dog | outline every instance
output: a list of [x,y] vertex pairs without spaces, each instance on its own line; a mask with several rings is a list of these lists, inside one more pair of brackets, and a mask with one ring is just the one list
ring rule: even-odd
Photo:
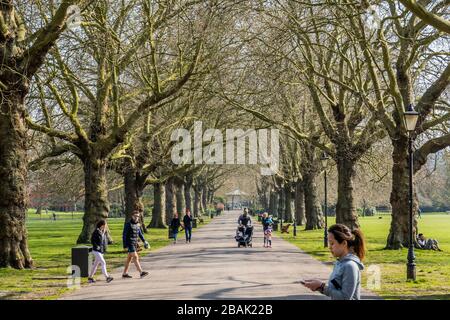
[[288,230],[291,224],[286,224],[288,225],[284,225],[281,229],[281,233],[289,233],[289,232]]

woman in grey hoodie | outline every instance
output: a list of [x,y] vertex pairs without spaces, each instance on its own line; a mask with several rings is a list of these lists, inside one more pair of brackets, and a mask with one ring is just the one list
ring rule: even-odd
[[330,276],[327,284],[319,280],[305,280],[303,284],[313,291],[318,291],[328,296],[333,300],[360,300],[361,276],[361,272],[364,268],[362,261],[365,255],[365,241],[362,232],[358,229],[352,231],[346,226],[342,224],[335,224],[328,229],[328,234],[329,248],[331,252],[337,259],[333,271]]

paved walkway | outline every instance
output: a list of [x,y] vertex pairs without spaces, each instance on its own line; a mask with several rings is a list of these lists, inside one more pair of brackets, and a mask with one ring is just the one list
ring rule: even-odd
[[[237,219],[241,211],[227,211],[200,229],[195,229],[191,244],[184,244],[184,234],[180,233],[181,242],[159,249],[140,259],[144,270],[151,272],[147,278],[140,279],[132,264],[130,272],[135,278],[131,279],[121,279],[121,269],[113,271],[114,281],[107,285],[99,273],[97,277],[102,280],[62,297],[64,299],[297,299],[329,299],[318,293],[312,292],[303,286],[294,282],[300,279],[317,278],[326,281],[333,267],[321,262],[304,253],[295,246],[279,238],[273,238],[273,249],[264,248],[262,228],[257,221],[253,240],[253,248],[237,248],[237,243],[234,239]],[[377,298],[373,294],[363,291],[363,298]]]

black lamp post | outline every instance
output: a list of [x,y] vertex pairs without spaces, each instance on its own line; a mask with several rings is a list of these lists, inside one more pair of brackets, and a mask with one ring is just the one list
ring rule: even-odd
[[416,267],[414,250],[413,227],[413,137],[419,114],[419,113],[414,110],[413,105],[410,104],[407,110],[404,114],[407,129],[408,133],[408,142],[409,164],[409,244],[407,260],[407,280],[416,280]]
[[327,166],[327,162],[329,158],[326,152],[323,152],[320,159],[322,161],[324,172],[324,208],[325,218],[324,237],[324,247],[328,247],[328,241],[327,222],[327,172],[326,168]]

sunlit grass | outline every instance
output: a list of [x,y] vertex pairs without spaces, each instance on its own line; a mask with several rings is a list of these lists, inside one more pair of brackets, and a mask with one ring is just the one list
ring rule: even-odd
[[[67,269],[71,264],[71,248],[76,246],[76,241],[81,230],[82,226],[81,213],[74,213],[77,218],[71,219],[71,213],[58,212],[56,221],[51,220],[52,213],[35,216],[33,212],[29,213],[27,221],[29,248],[36,268],[30,270],[0,269],[0,299],[54,299],[67,290]],[[123,265],[126,255],[122,247],[122,232],[124,222],[123,218],[109,218],[108,223],[115,244],[108,245],[108,252],[105,256],[109,270]],[[168,229],[149,229],[145,236],[151,246],[150,250],[142,250],[142,254],[159,249],[171,243],[168,237]],[[203,217],[205,225],[211,220],[207,217]],[[82,284],[86,283],[87,279],[82,278]]]
[[[428,250],[415,250],[417,269],[417,280],[413,282],[406,282],[406,275],[407,249],[393,250],[384,250],[391,220],[389,216],[360,217],[361,229],[365,235],[368,247],[368,252],[365,262],[366,268],[372,265],[378,266],[381,271],[381,288],[373,291],[387,299],[450,299],[450,215],[444,214],[423,214],[419,222],[419,230],[427,237],[437,239],[443,252],[439,252]],[[323,247],[323,230],[304,231],[302,227],[298,227],[297,237],[293,238],[292,229],[290,234],[283,234],[282,237],[321,261],[335,261],[328,249]],[[367,287],[368,272],[363,272],[362,287]],[[334,218],[329,218],[329,225],[334,224]]]

